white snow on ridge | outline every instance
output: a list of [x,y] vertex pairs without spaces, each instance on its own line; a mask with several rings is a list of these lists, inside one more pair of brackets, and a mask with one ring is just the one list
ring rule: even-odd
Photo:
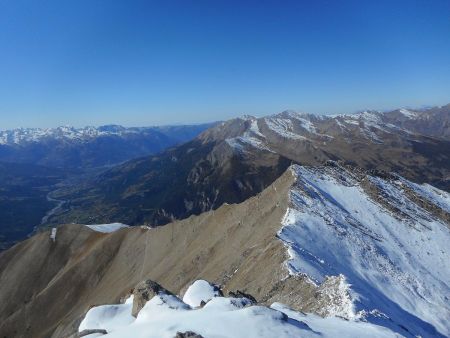
[[95,231],[105,233],[109,233],[114,232],[123,228],[126,228],[130,226],[120,223],[112,223],[110,224],[103,224],[85,225],[89,228]]
[[307,138],[294,132],[293,131],[293,126],[292,121],[288,119],[278,118],[265,118],[264,120],[268,127],[277,134],[289,139],[303,140],[307,140]]
[[244,132],[242,136],[235,137],[233,138],[229,138],[225,140],[229,146],[240,151],[245,151],[245,146],[248,145],[253,147],[257,149],[266,151],[273,152],[265,143],[265,137],[260,131],[256,119],[252,117],[248,117],[251,119],[251,123],[249,129]]
[[124,304],[112,305],[104,305],[91,308],[86,315],[79,327],[79,332],[85,330],[101,328],[109,332],[111,332],[118,328],[128,325],[135,321],[135,318],[131,315],[133,302],[133,296],[129,296]]
[[256,118],[251,121],[250,129],[249,127],[250,133],[251,133],[259,137],[264,138],[266,137],[260,132]]
[[337,337],[336,333],[342,333],[341,337],[399,337],[394,333],[383,327],[363,322],[347,321],[343,319],[334,317],[324,319],[314,315],[305,315],[294,311],[280,304],[273,304],[272,308],[251,305],[246,298],[213,297],[203,308],[193,309],[175,296],[163,294],[159,294],[146,303],[135,319],[131,316],[132,298],[128,299],[126,303],[121,305],[105,305],[92,308],[86,315],[79,328],[80,332],[87,329],[105,329],[108,333],[102,337],[115,338],[173,338],[177,332],[184,332],[191,331],[201,335],[206,338],[214,337],[227,338],[252,338],[333,337]]
[[195,308],[200,306],[202,302],[208,302],[213,298],[219,296],[219,288],[215,286],[204,280],[197,280],[189,287],[183,297],[183,302]]
[[400,109],[399,112],[406,117],[411,118],[415,118],[417,117],[417,113],[414,112],[406,109]]
[[[398,184],[376,178],[372,178],[383,192],[383,198],[405,214],[403,219],[394,216],[391,212],[368,196],[351,174],[343,169],[327,167],[322,169],[294,166],[293,170],[298,180],[291,191],[291,206],[283,220],[279,236],[287,245],[290,258],[287,263],[291,274],[306,273],[318,282],[322,282],[326,276],[343,274],[350,285],[357,311],[368,313],[376,309],[388,316],[397,326],[402,325],[414,333],[424,337],[450,334],[450,307],[448,299],[450,292],[450,270],[448,266],[450,259],[450,232],[446,224],[430,215],[408,199]],[[374,320],[369,315],[368,320]]]
[[298,121],[300,121],[302,127],[310,133],[315,134],[317,133],[316,129],[313,123],[310,121],[306,119],[302,118],[297,118]]
[[443,191],[432,186],[428,184],[424,184],[420,185],[403,179],[400,181],[405,184],[415,191],[417,194],[426,199],[426,200],[435,204],[450,214],[450,193]]

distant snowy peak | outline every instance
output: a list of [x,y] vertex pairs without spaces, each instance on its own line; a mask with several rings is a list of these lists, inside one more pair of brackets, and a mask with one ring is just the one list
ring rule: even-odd
[[141,132],[150,131],[155,129],[151,127],[147,128],[127,128],[116,125],[108,125],[104,126],[96,127],[89,126],[81,128],[76,128],[69,126],[62,126],[55,128],[19,128],[17,129],[0,131],[0,144],[18,144],[36,142],[46,139],[84,140],[102,136],[114,135],[121,136],[128,134],[135,134]]

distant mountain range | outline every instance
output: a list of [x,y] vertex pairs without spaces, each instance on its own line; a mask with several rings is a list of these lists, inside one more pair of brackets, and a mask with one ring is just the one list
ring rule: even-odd
[[75,186],[91,175],[98,173],[113,165],[132,159],[157,153],[169,147],[188,141],[215,124],[131,128],[127,128],[116,125],[80,128],[63,127],[51,129],[18,129],[0,132],[0,250],[9,247],[17,241],[23,239],[45,220],[47,213],[62,202],[52,199],[47,195],[61,185]]
[[157,153],[169,147],[182,143],[195,137],[202,131],[214,125],[214,123],[207,124],[151,127],[136,127],[128,128],[117,125],[109,125],[98,127],[73,128],[67,126],[63,127],[43,129],[39,128],[24,128],[0,131],[0,161],[28,163],[52,167],[71,168],[79,168],[83,169],[116,164],[130,159]]
[[216,208],[225,203],[238,203],[261,191],[276,179],[292,163],[307,165],[320,165],[332,160],[379,172],[395,172],[415,182],[426,182],[445,190],[450,191],[450,105],[415,111],[402,109],[386,112],[367,111],[352,115],[320,116],[289,111],[262,118],[248,116],[221,123],[205,131],[193,140],[159,154],[131,161],[115,167],[80,185],[59,191],[54,195],[65,201],[65,209],[48,220],[52,224],[71,223],[106,223],[116,221],[132,225],[148,223],[158,225]]

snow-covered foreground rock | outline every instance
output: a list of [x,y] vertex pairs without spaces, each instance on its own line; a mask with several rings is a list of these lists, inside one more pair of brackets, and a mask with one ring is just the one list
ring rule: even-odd
[[218,286],[212,285],[208,282],[204,280],[197,280],[189,287],[183,297],[183,301],[187,304],[194,308],[202,305],[202,302],[206,303],[213,298],[219,296],[220,292]]
[[329,276],[342,275],[340,288],[343,300],[333,313],[355,320],[359,318],[388,327],[404,335],[420,335],[426,337],[450,335],[450,239],[448,206],[450,199],[449,194],[426,185],[422,186],[407,181],[399,177],[391,176],[385,178],[363,175],[349,171],[336,165],[319,168],[311,168],[296,166],[292,169],[297,178],[291,190],[291,204],[283,220],[284,226],[278,235],[287,247],[290,257],[287,264],[291,274],[306,274],[316,283],[322,283]]
[[[84,337],[118,337],[173,338],[178,332],[182,333],[190,331],[198,334],[205,338],[210,337],[250,338],[299,337],[396,337],[397,335],[385,328],[364,322],[348,321],[341,318],[322,318],[315,315],[306,315],[289,309],[281,304],[274,304],[271,308],[253,305],[249,299],[243,298],[231,298],[216,296],[211,299],[201,308],[192,308],[175,296],[161,293],[149,300],[135,318],[131,316],[132,296],[126,300],[125,304],[99,306],[91,309],[79,327],[79,331],[100,329],[108,331],[106,335],[96,333]],[[204,281],[197,281],[185,293],[189,295],[195,294],[201,298],[211,296],[212,285]]]

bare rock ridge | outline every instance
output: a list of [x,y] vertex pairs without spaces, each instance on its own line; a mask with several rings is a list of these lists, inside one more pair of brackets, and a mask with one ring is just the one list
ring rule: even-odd
[[49,224],[76,223],[108,223],[117,221],[132,225],[144,224],[161,225],[220,207],[224,203],[239,203],[260,192],[272,183],[293,163],[313,166],[322,165],[330,160],[338,161],[368,170],[379,170],[396,173],[417,183],[428,183],[450,192],[450,142],[449,133],[450,109],[448,105],[444,107],[416,111],[402,109],[386,113],[368,111],[353,115],[319,116],[288,111],[264,118],[244,117],[223,122],[205,131],[193,140],[154,156],[134,160],[109,170],[92,181],[76,187],[58,191],[58,198],[67,201],[66,209],[50,218]]
[[445,297],[449,294],[450,276],[445,264],[450,260],[448,245],[450,238],[448,218],[450,211],[450,194],[427,185],[419,185],[395,175],[371,175],[362,170],[331,163],[324,167],[307,167],[293,166],[259,194],[239,204],[225,204],[216,209],[156,228],[138,227],[125,228],[109,233],[100,233],[82,225],[64,225],[58,229],[56,241],[49,240],[50,232],[42,232],[0,254],[0,332],[7,337],[64,337],[76,332],[85,314],[92,306],[117,303],[141,282],[149,279],[159,284],[145,283],[135,289],[136,296],[148,301],[163,285],[177,295],[195,280],[203,279],[222,286],[224,294],[251,295],[261,304],[282,303],[298,311],[310,312],[325,316],[339,316],[354,321],[361,320],[383,326],[403,336],[444,337],[450,332],[446,319],[450,313]]

